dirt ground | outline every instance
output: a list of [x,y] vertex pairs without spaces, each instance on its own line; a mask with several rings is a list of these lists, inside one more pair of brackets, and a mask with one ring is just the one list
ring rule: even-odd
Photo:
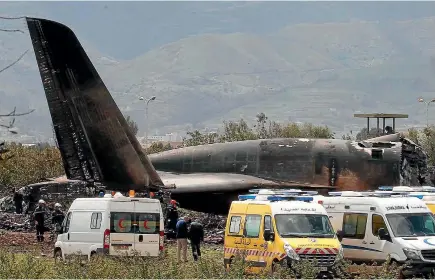
[[[37,255],[49,257],[53,257],[53,253],[54,245],[55,241],[50,241],[49,232],[44,234],[45,239],[43,243],[36,242],[36,232],[15,232],[3,230],[0,230],[0,250],[3,250],[16,253],[31,253]],[[215,251],[222,251],[223,245],[208,244],[204,244],[205,248]],[[170,246],[175,246],[176,243],[175,240],[168,240],[167,243]]]
[[32,253],[36,254],[41,255],[41,253],[47,256],[52,256],[53,252],[54,241],[50,242],[48,233],[45,234],[45,239],[43,243],[38,243],[36,239],[36,233],[18,232],[0,231],[0,250],[6,250],[11,252],[22,253]]

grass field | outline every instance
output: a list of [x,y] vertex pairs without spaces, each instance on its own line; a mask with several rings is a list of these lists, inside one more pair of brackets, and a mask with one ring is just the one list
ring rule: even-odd
[[[176,249],[174,245],[168,244],[165,258],[158,258],[96,257],[89,262],[74,258],[65,262],[55,262],[51,255],[44,257],[40,255],[38,250],[27,250],[25,254],[15,250],[8,250],[4,246],[0,252],[0,278],[31,279],[53,278],[62,279],[134,279],[142,278],[151,279],[204,279],[208,278],[219,279],[234,279],[245,278],[266,279],[271,278],[288,279],[295,278],[295,274],[288,270],[279,268],[272,274],[266,271],[255,275],[245,273],[246,264],[239,260],[235,260],[230,270],[225,269],[223,263],[223,246],[205,245],[202,250],[203,254],[202,259],[198,262],[194,262],[190,253],[188,257],[188,263],[178,263],[176,257]],[[345,262],[336,267],[340,278],[375,279],[397,279],[399,268],[388,265],[368,267],[364,266],[350,266]],[[317,276],[315,267],[307,263],[301,263],[295,269],[300,278],[313,279]]]

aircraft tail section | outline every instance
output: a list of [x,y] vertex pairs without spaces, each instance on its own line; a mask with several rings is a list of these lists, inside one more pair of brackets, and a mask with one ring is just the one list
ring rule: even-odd
[[27,23],[54,127],[66,174],[69,179],[92,181],[99,181],[112,190],[127,191],[131,189],[141,190],[147,187],[156,188],[164,186],[162,181],[131,130],[122,114],[73,31],[66,26],[56,22],[37,18],[26,18]]

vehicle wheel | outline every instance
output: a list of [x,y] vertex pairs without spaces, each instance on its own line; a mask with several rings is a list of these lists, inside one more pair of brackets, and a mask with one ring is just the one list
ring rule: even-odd
[[233,261],[234,257],[235,256],[231,256],[228,262],[225,266],[225,268],[227,271],[227,273],[230,269],[230,267]]
[[56,248],[54,252],[54,256],[55,262],[61,262],[63,261],[62,256],[62,250],[60,248]]
[[275,258],[272,262],[271,267],[271,272],[273,275],[276,271],[279,264],[278,260],[276,259]]
[[[397,260],[393,259],[391,259],[390,264],[391,265],[395,265],[396,268],[399,268],[400,266],[399,262]],[[402,269],[400,269],[398,277],[398,279],[403,279],[407,278],[403,275]]]

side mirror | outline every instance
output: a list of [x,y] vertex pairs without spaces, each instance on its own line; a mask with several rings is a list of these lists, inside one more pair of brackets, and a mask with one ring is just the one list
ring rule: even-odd
[[379,239],[382,240],[389,240],[389,235],[387,231],[383,228],[379,228],[378,233]]
[[337,234],[337,239],[338,237],[339,242],[341,242],[344,236],[344,232],[342,230],[338,230],[336,234]]
[[264,229],[264,233],[263,234],[265,241],[274,241],[274,236],[275,236],[273,232],[272,233],[271,229]]

